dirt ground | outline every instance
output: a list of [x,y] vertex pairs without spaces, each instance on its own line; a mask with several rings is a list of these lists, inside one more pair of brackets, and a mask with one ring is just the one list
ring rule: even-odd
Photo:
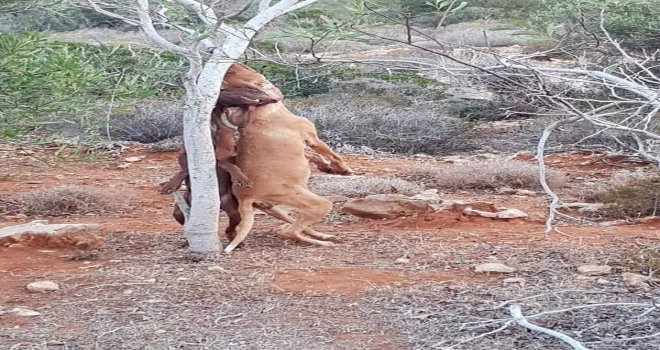
[[[0,145],[0,198],[61,185],[97,186],[109,190],[129,205],[129,209],[114,215],[85,215],[45,218],[54,223],[97,223],[104,242],[97,252],[85,255],[70,249],[20,245],[0,246],[0,349],[499,349],[568,349],[559,340],[512,325],[507,306],[518,302],[531,322],[565,333],[592,349],[660,349],[660,311],[654,303],[660,301],[660,289],[654,284],[647,291],[626,286],[620,273],[635,272],[627,257],[641,249],[660,245],[660,220],[605,225],[562,223],[561,234],[542,234],[546,197],[466,193],[443,194],[442,198],[480,200],[529,212],[529,219],[501,221],[446,212],[389,220],[345,220],[320,224],[316,229],[341,236],[343,243],[337,247],[323,248],[288,242],[272,233],[281,224],[259,215],[255,229],[244,246],[230,255],[201,259],[186,252],[180,226],[171,218],[172,197],[158,195],[158,187],[176,171],[176,152],[154,153],[133,145],[118,157],[103,158],[89,163],[58,160],[53,149],[22,150],[12,145]],[[590,154],[551,155],[549,165],[570,172],[572,177],[603,176],[631,164]],[[347,162],[362,174],[393,175],[416,163],[436,161],[428,158],[382,158],[348,155]],[[38,279],[60,282],[60,291],[43,294],[28,293],[23,286]],[[507,274],[476,274],[473,266],[486,262],[500,262],[517,269]],[[612,273],[594,278],[577,274],[576,267],[583,264],[610,265]],[[7,311],[22,306],[42,313],[36,317],[19,317]],[[0,217],[0,227],[23,223],[36,217]],[[127,157],[141,157],[126,168],[116,167]]]

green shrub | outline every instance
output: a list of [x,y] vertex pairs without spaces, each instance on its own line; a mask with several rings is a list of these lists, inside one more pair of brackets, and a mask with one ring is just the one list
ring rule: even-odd
[[597,196],[600,201],[608,205],[606,213],[608,216],[618,218],[634,218],[657,215],[660,210],[660,173],[655,173],[646,175],[634,174],[626,181],[615,185],[603,191]]
[[42,35],[31,33],[18,35],[0,35],[0,130],[0,137],[11,137],[49,125],[63,122],[77,126],[86,131],[84,136],[95,134],[96,113],[94,107],[102,100],[130,98],[142,98],[157,95],[178,95],[181,90],[178,77],[184,68],[183,60],[174,55],[142,49],[130,50],[117,46],[113,47],[54,42],[50,42]]
[[[544,32],[551,32],[556,25],[567,24],[579,29],[583,24],[589,33],[599,33],[600,9],[605,10],[605,27],[615,38],[624,39],[631,45],[648,44],[658,49],[660,40],[660,7],[657,0],[470,0],[467,7],[447,15],[444,24],[449,24],[480,19],[495,19],[510,20],[518,24]],[[395,9],[407,11],[418,16],[424,16],[433,11],[432,7],[427,4],[429,0],[384,0],[385,5]]]
[[389,82],[404,82],[414,84],[422,87],[426,87],[438,83],[432,80],[422,77],[414,73],[404,72],[397,72],[390,74],[379,72],[369,72],[343,66],[318,66],[314,65],[299,67],[278,64],[267,62],[258,61],[248,63],[251,67],[267,77],[270,81],[281,89],[284,94],[290,97],[297,96],[308,96],[327,93],[329,92],[333,81],[341,81],[352,80],[358,78],[372,78]]

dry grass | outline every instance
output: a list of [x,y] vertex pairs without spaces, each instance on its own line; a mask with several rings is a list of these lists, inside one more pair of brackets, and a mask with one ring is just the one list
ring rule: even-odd
[[603,202],[609,205],[608,213],[613,216],[624,217],[632,217],[653,216],[657,215],[660,209],[660,173],[656,170],[647,171],[641,170],[635,171],[620,171],[615,174],[608,188],[598,195],[599,199]]
[[657,274],[660,270],[660,245],[657,246],[641,249],[632,250],[624,253],[623,257],[628,261],[628,265],[632,270],[646,274]]
[[470,124],[463,120],[446,116],[439,107],[433,107],[431,103],[423,106],[411,104],[406,95],[386,94],[334,93],[323,96],[314,96],[309,98],[293,100],[287,103],[292,112],[312,120],[315,124],[321,138],[333,146],[345,144],[353,146],[364,146],[377,151],[401,154],[454,154],[475,150]]
[[312,191],[320,195],[334,195],[350,197],[362,197],[375,194],[390,194],[394,193],[406,195],[412,195],[420,193],[424,188],[418,184],[401,179],[386,177],[360,176],[339,176],[325,175],[323,176],[317,176],[311,179],[309,186]]
[[635,171],[623,170],[614,174],[612,178],[604,182],[598,182],[589,186],[584,186],[579,189],[580,197],[587,201],[600,202],[607,204],[608,206],[604,213],[606,217],[613,218],[628,219],[649,216],[656,216],[660,211],[660,173],[656,171],[649,171],[639,170]]
[[[495,329],[510,319],[502,303],[514,299],[521,304],[526,315],[595,303],[638,303],[649,306],[625,306],[596,307],[536,316],[529,321],[569,334],[593,349],[655,350],[657,338],[632,340],[626,338],[651,335],[660,331],[657,308],[641,315],[652,303],[648,294],[627,292],[617,272],[624,271],[618,249],[565,244],[561,246],[521,248],[494,241],[491,245],[477,242],[457,243],[456,236],[439,234],[430,239],[428,233],[408,232],[383,234],[359,230],[344,233],[347,242],[340,247],[329,249],[291,243],[264,230],[257,230],[244,247],[230,256],[223,255],[211,260],[192,259],[181,245],[182,237],[170,234],[108,234],[100,252],[101,259],[118,259],[118,263],[106,263],[102,269],[88,269],[75,274],[18,269],[12,273],[25,280],[47,279],[62,282],[63,288],[45,301],[41,294],[22,294],[25,305],[44,305],[39,320],[16,327],[0,327],[1,348],[30,349],[54,348],[85,349],[254,349],[275,350],[311,349],[326,350],[351,349],[429,349],[447,347]],[[511,326],[503,331],[469,341],[454,348],[475,350],[566,349],[557,340]],[[375,284],[351,294],[329,292],[338,276],[329,282],[315,277],[316,271],[328,269],[340,271],[370,270],[408,276],[405,283]],[[511,276],[525,278],[526,284],[502,282],[507,276],[476,277],[471,271],[474,264],[483,262],[486,257],[495,257],[520,270]],[[609,263],[617,273],[605,277],[607,284],[576,278],[575,266],[585,263]],[[283,271],[292,269],[313,279],[312,291],[299,293],[282,291],[284,281],[306,288],[304,280],[286,279],[279,281]],[[425,273],[445,274],[450,280],[416,280]],[[411,260],[401,265],[395,260],[405,254]],[[227,271],[208,271],[212,265],[219,265]],[[346,276],[343,283],[361,283]]]
[[139,142],[149,144],[168,139],[182,135],[183,129],[182,115],[183,115],[184,104],[182,101],[162,100],[146,100],[136,104],[133,112],[128,114],[112,117],[110,125],[110,135],[114,140]]
[[[435,165],[417,165],[404,174],[404,178],[421,183],[429,187],[447,190],[493,190],[503,187],[531,189],[540,189],[538,170],[536,165],[514,160],[505,160],[470,161],[441,166]],[[549,169],[547,175],[547,180],[552,188],[559,188],[566,185],[568,178],[564,173]]]
[[106,214],[119,212],[126,208],[125,199],[121,199],[116,195],[104,189],[94,187],[82,186],[63,186],[59,187],[27,193],[20,196],[16,202],[19,211],[29,215],[48,216],[59,216],[77,214]]

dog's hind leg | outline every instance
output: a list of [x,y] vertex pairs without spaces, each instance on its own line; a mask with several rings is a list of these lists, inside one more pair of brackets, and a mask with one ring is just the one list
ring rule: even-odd
[[[291,224],[295,223],[295,220],[286,212],[280,208],[276,207],[272,207],[262,206],[255,203],[255,207],[260,210],[273,217]],[[313,238],[322,240],[339,241],[339,238],[333,235],[322,233],[312,229],[308,227],[303,229],[303,233]]]
[[281,200],[280,203],[283,205],[296,208],[298,212],[295,222],[280,233],[281,236],[294,240],[322,246],[331,246],[335,245],[333,242],[321,240],[304,235],[303,232],[311,225],[319,221],[332,210],[332,202],[320,197],[306,189],[301,187],[296,189],[295,193]]
[[243,201],[239,202],[238,211],[240,215],[241,222],[238,226],[236,235],[230,243],[224,250],[227,253],[229,253],[235,249],[238,245],[242,243],[249,233],[254,223],[254,210],[252,201]]

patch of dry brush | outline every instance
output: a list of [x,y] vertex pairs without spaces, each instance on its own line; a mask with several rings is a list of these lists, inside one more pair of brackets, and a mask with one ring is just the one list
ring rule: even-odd
[[309,186],[312,191],[321,195],[335,195],[356,198],[377,194],[395,194],[411,195],[418,194],[423,190],[423,186],[402,179],[387,177],[363,176],[318,176],[311,179]]
[[[503,160],[469,161],[446,165],[436,165],[426,164],[413,167],[403,175],[406,179],[424,184],[429,187],[447,190],[494,190],[504,187],[519,189],[540,189],[538,165],[515,160]],[[559,171],[548,169],[547,174],[547,180],[551,187],[558,188],[566,185],[568,178],[565,174]]]
[[126,208],[126,201],[104,189],[86,186],[62,186],[54,188],[36,191],[23,194],[17,197],[13,204],[17,207],[12,211],[21,212],[29,215],[46,216],[58,216],[78,214],[104,214],[120,212]]

